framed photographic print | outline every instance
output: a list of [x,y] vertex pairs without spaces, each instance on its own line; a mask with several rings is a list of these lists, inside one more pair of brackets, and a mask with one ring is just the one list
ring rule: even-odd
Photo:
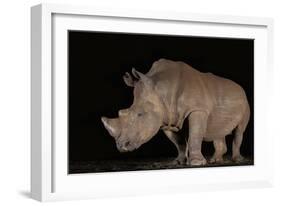
[[88,198],[166,192],[199,191],[206,190],[266,186],[272,186],[272,135],[268,129],[268,116],[267,111],[271,97],[270,92],[272,73],[272,20],[267,18],[202,15],[183,13],[168,13],[71,6],[47,4],[31,7],[32,67],[32,110],[31,193],[33,198],[41,201]]

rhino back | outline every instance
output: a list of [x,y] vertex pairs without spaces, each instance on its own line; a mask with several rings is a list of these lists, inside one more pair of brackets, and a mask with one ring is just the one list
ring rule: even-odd
[[181,128],[184,120],[192,111],[199,110],[206,111],[209,115],[206,136],[211,139],[224,136],[230,133],[243,119],[248,112],[249,114],[249,107],[245,93],[243,89],[239,85],[232,81],[209,73],[202,73],[183,62],[178,62],[162,59],[153,64],[147,75],[152,78],[155,85],[155,89],[161,98],[166,108],[166,123],[177,125]]

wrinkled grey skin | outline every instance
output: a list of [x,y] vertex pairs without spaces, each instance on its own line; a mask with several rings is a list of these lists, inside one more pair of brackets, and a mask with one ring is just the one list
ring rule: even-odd
[[[135,150],[148,141],[161,129],[166,135],[175,145],[178,151],[178,156],[176,160],[180,164],[202,165],[206,164],[206,160],[201,152],[202,141],[212,141],[214,145],[215,151],[210,163],[223,163],[223,156],[227,150],[225,140],[225,136],[234,132],[234,137],[232,149],[232,159],[237,162],[241,161],[243,158],[240,153],[240,148],[242,141],[244,132],[249,121],[250,113],[249,105],[244,91],[239,85],[232,81],[209,73],[201,73],[183,62],[177,62],[164,59],[161,59],[153,63],[150,70],[147,74],[143,74],[133,69],[132,71],[133,77],[127,72],[123,78],[125,82],[128,86],[134,87],[134,101],[130,108],[119,111],[119,117],[113,119],[102,117],[102,121],[105,127],[111,135],[115,138],[117,147],[120,152],[125,152]],[[182,128],[186,117],[188,121],[189,134],[186,138],[178,136],[177,133]]]

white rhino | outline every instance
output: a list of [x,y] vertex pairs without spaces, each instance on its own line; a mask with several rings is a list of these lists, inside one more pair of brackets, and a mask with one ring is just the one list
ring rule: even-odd
[[[234,132],[234,137],[232,149],[232,159],[237,162],[241,161],[243,158],[240,153],[240,148],[242,141],[244,132],[249,121],[250,113],[249,105],[244,90],[236,83],[228,79],[223,78],[210,73],[203,73],[196,70],[184,62],[161,59],[153,63],[148,73],[144,74],[132,69],[133,78],[128,72],[124,76],[124,81],[129,86],[134,87],[134,101],[130,108],[125,109],[118,111],[119,118],[111,118],[101,117],[102,121],[105,127],[111,135],[115,138],[117,147],[120,152],[132,151],[148,141],[161,129],[166,135],[175,145],[178,151],[178,156],[176,160],[180,163],[184,163],[194,165],[202,165],[206,164],[206,160],[201,152],[202,141],[212,141],[214,145],[215,151],[213,156],[209,162],[223,163],[223,156],[227,150],[225,136]],[[187,126],[189,133],[186,138],[180,137],[177,133],[183,126]],[[185,121],[186,117],[189,121]],[[184,121],[188,124],[184,125]]]

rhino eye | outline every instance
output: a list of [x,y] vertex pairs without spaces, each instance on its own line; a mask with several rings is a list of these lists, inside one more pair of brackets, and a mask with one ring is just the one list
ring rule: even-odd
[[139,117],[143,115],[142,113],[138,113],[137,116],[139,116]]

